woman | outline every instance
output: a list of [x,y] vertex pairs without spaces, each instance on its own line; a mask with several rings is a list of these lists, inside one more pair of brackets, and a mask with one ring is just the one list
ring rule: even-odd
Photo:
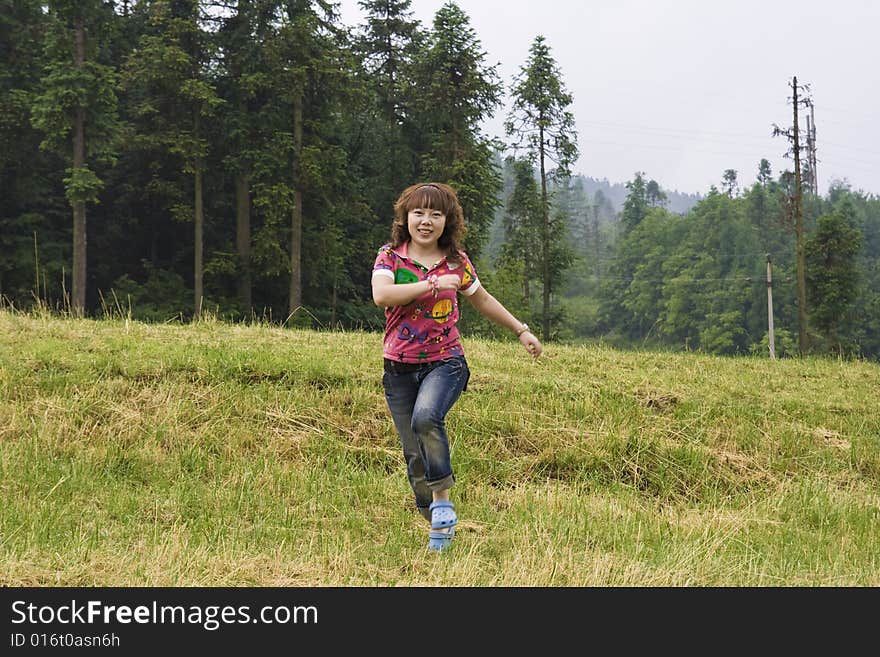
[[445,416],[467,385],[469,371],[456,325],[459,318],[458,292],[482,314],[496,324],[510,329],[534,359],[542,353],[542,345],[526,324],[519,321],[482,286],[467,255],[460,246],[465,229],[463,212],[454,189],[440,182],[410,185],[395,202],[391,241],[380,248],[373,268],[372,289],[374,303],[386,309],[383,388],[404,454],[409,482],[419,511],[431,524],[428,546],[429,550],[442,551],[450,545],[458,519],[448,493],[455,480],[451,462]]

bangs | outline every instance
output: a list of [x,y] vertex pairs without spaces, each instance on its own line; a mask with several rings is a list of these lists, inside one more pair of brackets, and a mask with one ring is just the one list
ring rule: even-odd
[[421,186],[414,190],[406,201],[405,210],[407,213],[417,208],[438,210],[447,216],[450,216],[454,208],[454,199],[438,187],[430,184],[426,184]]

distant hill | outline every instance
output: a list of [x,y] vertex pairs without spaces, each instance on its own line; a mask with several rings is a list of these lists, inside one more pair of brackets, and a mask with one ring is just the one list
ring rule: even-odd
[[[611,182],[606,178],[600,179],[575,174],[570,183],[570,187],[581,187],[587,205],[596,209],[599,220],[602,224],[616,223],[618,214],[622,211],[628,192],[625,183]],[[499,254],[504,238],[503,222],[504,208],[504,199],[512,191],[513,183],[508,167],[502,167],[504,184],[501,193],[502,202],[497,210],[489,231],[489,238],[483,254],[490,262],[494,262]],[[698,194],[688,194],[662,189],[669,199],[665,207],[671,212],[685,214],[705,197]]]
[[[586,194],[591,198],[595,197],[596,191],[600,191],[611,203],[616,213],[621,211],[628,192],[624,183],[610,183],[606,177],[600,180],[590,177],[577,175],[573,178],[582,180]],[[669,211],[682,214],[687,212],[704,198],[698,194],[687,194],[663,189],[669,199],[666,207]]]

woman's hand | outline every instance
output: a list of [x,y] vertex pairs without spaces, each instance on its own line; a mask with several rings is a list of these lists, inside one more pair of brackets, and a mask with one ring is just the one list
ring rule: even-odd
[[457,290],[461,284],[461,280],[459,276],[455,274],[443,274],[445,275],[438,276],[436,285],[438,290]]
[[538,358],[541,354],[543,350],[542,344],[536,336],[527,330],[518,336],[521,343],[534,358]]

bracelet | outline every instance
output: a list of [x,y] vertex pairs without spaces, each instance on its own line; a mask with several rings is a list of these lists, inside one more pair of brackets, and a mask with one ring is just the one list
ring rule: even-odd
[[438,296],[438,278],[436,274],[433,274],[427,278],[428,285],[434,299]]
[[525,323],[522,323],[521,327],[520,328],[516,333],[517,337],[521,336],[524,332],[526,332],[530,330],[529,326]]

